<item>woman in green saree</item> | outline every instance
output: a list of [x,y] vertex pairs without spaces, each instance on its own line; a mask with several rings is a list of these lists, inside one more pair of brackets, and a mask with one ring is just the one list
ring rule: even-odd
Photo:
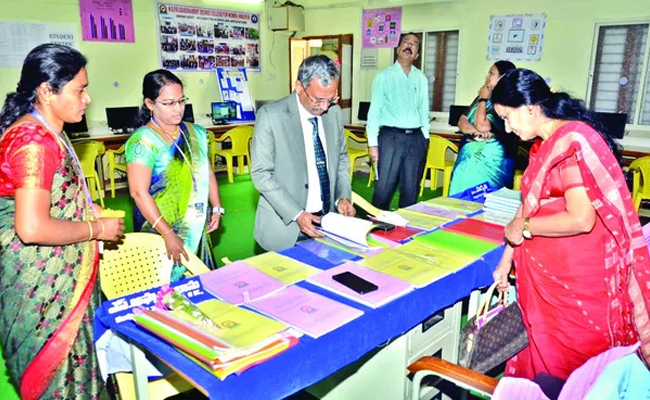
[[99,305],[99,293],[96,289],[98,262],[97,240],[117,240],[124,228],[122,218],[100,218],[101,209],[92,203],[83,174],[69,140],[62,132],[64,122],[79,122],[91,100],[87,90],[86,59],[77,51],[66,46],[47,44],[34,48],[25,59],[16,92],[8,94],[0,115],[0,210],[0,339],[8,372],[15,383],[23,400],[46,399],[98,399],[102,386],[93,343],[93,312]]
[[174,260],[176,266],[172,272],[172,282],[179,279],[186,270],[181,265],[181,256],[187,257],[184,246],[195,252],[211,270],[215,266],[209,234],[218,228],[224,210],[221,205],[217,182],[209,160],[207,131],[203,127],[181,121],[187,99],[184,95],[182,82],[172,73],[166,70],[156,70],[145,75],[143,82],[143,93],[144,101],[139,114],[142,127],[132,134],[126,145],[127,174],[130,194],[135,203],[134,228],[139,231],[159,233],[164,237],[168,256]]
[[511,61],[497,61],[492,65],[476,98],[459,121],[458,127],[464,134],[452,174],[449,191],[450,195],[457,194],[475,186],[487,182],[495,190],[504,187],[512,187],[513,181],[515,160],[518,149],[518,138],[513,134],[505,131],[503,122],[494,111],[490,98],[491,91],[502,75],[516,67]]

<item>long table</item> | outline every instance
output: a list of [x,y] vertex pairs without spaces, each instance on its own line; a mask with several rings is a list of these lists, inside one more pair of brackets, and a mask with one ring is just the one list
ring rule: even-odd
[[[319,382],[361,359],[351,376],[355,376],[354,384],[344,382],[339,385],[346,394],[336,393],[336,389],[316,387],[315,392],[329,392],[325,398],[350,398],[353,394],[358,398],[404,398],[406,387],[406,367],[408,363],[405,334],[425,321],[433,314],[451,306],[470,294],[473,290],[493,283],[492,272],[501,256],[504,247],[498,247],[466,267],[377,309],[371,309],[305,282],[298,285],[364,311],[364,315],[318,339],[303,336],[297,346],[237,376],[231,376],[222,381],[165,342],[137,327],[129,317],[133,306],[154,300],[158,288],[105,302],[98,309],[95,316],[97,335],[105,328],[112,329],[160,358],[211,399],[228,400],[242,399],[279,400]],[[319,268],[327,269],[336,265],[326,258],[318,257],[299,245],[279,253]],[[192,301],[198,302],[212,297],[202,290],[198,276],[182,280],[180,284],[194,286]],[[378,369],[385,373],[379,380],[376,376],[363,376],[360,371],[374,361],[385,364]],[[429,330],[428,326],[421,326],[420,333]],[[452,328],[458,331],[459,325]],[[366,384],[365,388],[357,387]]]

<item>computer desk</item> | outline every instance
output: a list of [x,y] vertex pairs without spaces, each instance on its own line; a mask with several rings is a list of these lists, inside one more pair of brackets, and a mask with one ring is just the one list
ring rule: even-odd
[[[172,346],[136,326],[129,318],[131,308],[139,304],[150,306],[146,299],[154,300],[158,288],[105,302],[97,310],[95,316],[96,336],[100,334],[96,327],[105,327],[119,333],[158,357],[211,399],[224,400],[248,399],[265,400],[280,400],[305,388],[318,398],[330,400],[363,399],[404,399],[409,389],[406,367],[424,355],[440,354],[444,359],[457,362],[460,330],[461,300],[478,288],[487,286],[493,282],[492,273],[504,251],[502,245],[455,273],[443,277],[423,288],[416,290],[377,309],[371,309],[305,282],[298,285],[364,311],[364,315],[316,340],[304,335],[298,345],[236,376],[231,376],[221,381],[200,365],[192,362]],[[326,257],[319,258],[298,245],[279,253],[322,269],[334,267]],[[184,279],[180,284],[195,285],[193,301],[201,301],[212,297],[201,289],[199,277]],[[148,398],[146,378],[136,364],[134,371],[140,399]]]
[[[131,133],[121,134],[115,134],[106,126],[92,127],[87,133],[88,137],[71,137],[71,142],[76,143],[84,141],[98,141],[103,143],[106,150],[110,149],[115,150],[123,146],[131,135]],[[201,123],[206,121],[199,121],[198,124],[203,126],[217,137],[219,137],[229,130],[235,127],[245,125],[254,125],[250,122],[236,123],[222,125],[212,125],[206,126]],[[98,157],[96,164],[104,194],[106,194],[106,186],[109,182],[104,179],[105,175],[105,170],[108,164],[104,162],[103,153]]]

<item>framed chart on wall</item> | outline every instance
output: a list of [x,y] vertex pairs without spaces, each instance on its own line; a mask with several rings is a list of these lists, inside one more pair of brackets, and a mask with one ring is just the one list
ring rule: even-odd
[[521,61],[540,61],[542,54],[544,34],[544,30],[546,25],[546,13],[539,13],[537,14],[495,15],[490,17],[487,51],[487,60],[494,61],[502,60]]
[[209,71],[219,67],[233,67],[256,71],[260,71],[260,14],[238,11],[213,9],[158,2],[157,7],[157,21],[160,61],[163,68],[171,70],[194,71]]

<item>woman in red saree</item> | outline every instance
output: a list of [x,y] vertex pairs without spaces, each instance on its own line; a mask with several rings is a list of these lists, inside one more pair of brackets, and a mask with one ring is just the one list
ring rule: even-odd
[[87,92],[86,60],[79,52],[66,46],[47,44],[34,48],[25,60],[16,92],[8,95],[0,113],[0,198],[0,340],[9,374],[17,386],[22,400],[45,399],[97,399],[102,388],[93,342],[92,315],[99,302],[99,293],[96,289],[98,258],[96,240],[117,240],[124,230],[122,218],[99,218],[101,209],[92,204],[82,172],[70,143],[62,131],[64,122],[79,122],[91,98]]
[[570,373],[590,358],[612,347],[641,342],[640,353],[647,362],[650,358],[650,326],[648,320],[648,308],[650,304],[650,260],[637,214],[620,167],[608,143],[608,137],[581,102],[564,93],[552,93],[545,81],[533,71],[519,69],[509,73],[500,80],[491,96],[496,109],[508,129],[525,140],[542,139],[535,145],[521,183],[522,205],[517,216],[504,230],[509,243],[494,276],[501,290],[508,289],[507,276],[514,260],[518,300],[529,339],[529,346],[506,363],[506,375],[533,379],[540,374],[548,374],[566,380]]

